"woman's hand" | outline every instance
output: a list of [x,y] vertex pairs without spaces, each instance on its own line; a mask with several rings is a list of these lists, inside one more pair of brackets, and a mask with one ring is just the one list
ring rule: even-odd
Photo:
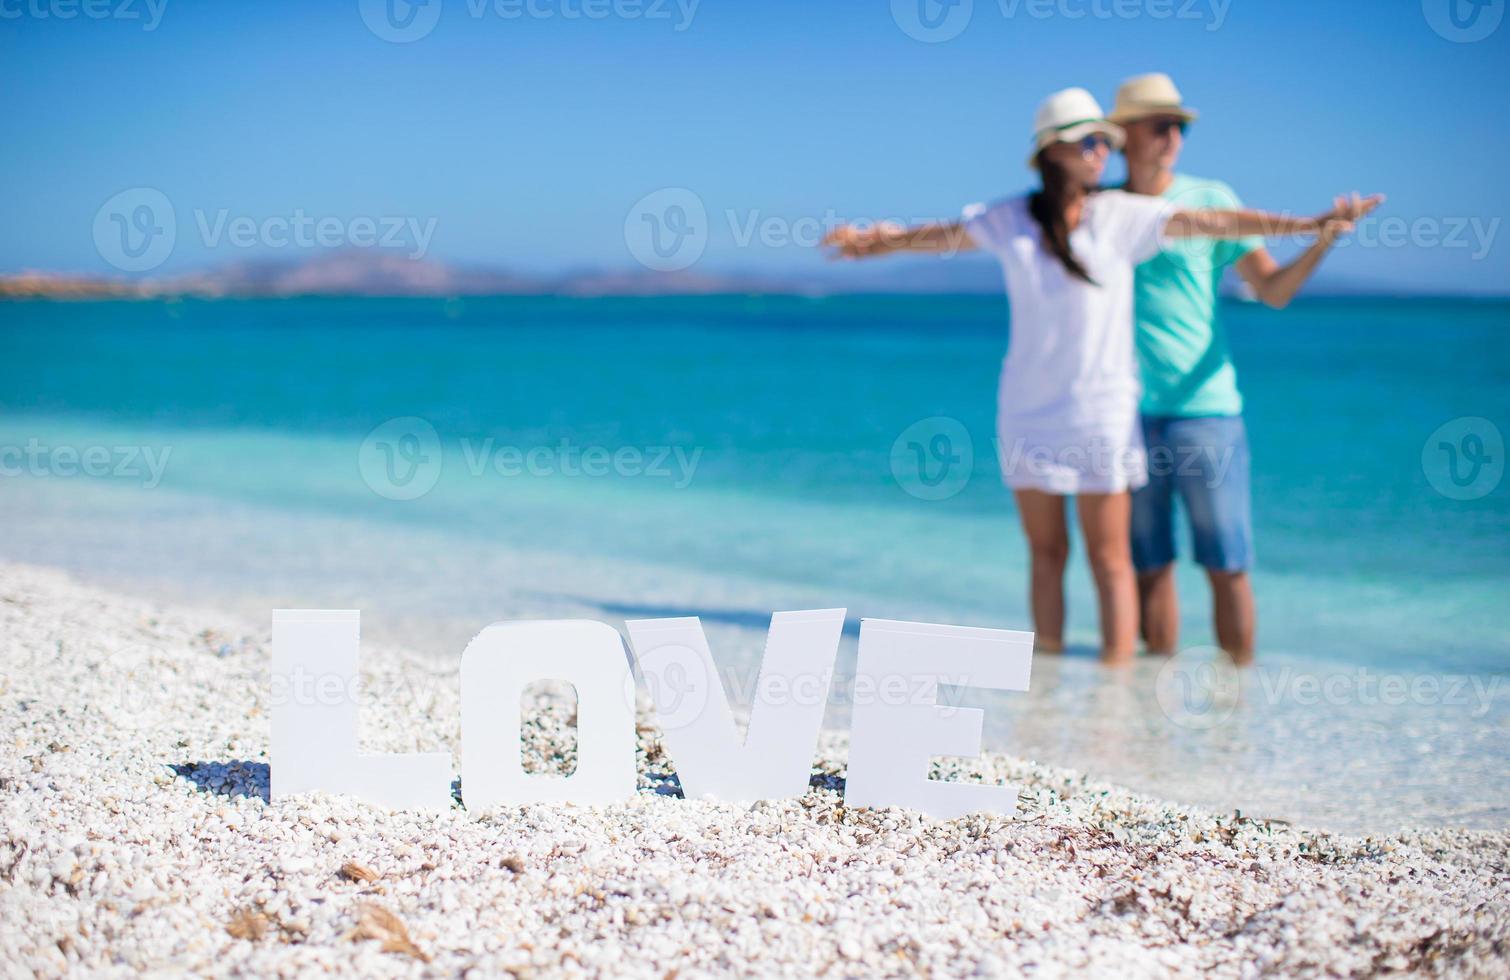
[[879,222],[868,226],[848,224],[838,226],[825,236],[821,244],[832,249],[829,258],[851,260],[883,254],[906,246],[906,228],[894,222]]
[[951,255],[975,249],[976,245],[960,222],[933,223],[910,227],[894,222],[882,221],[864,226],[848,224],[837,227],[825,236],[821,244],[832,249],[830,258],[852,260],[904,251],[944,255]]

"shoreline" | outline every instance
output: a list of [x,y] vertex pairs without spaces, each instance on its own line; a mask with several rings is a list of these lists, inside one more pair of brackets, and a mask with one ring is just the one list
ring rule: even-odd
[[[1500,975],[1510,964],[1510,832],[1435,829],[1358,839],[1164,802],[1065,770],[993,754],[973,763],[935,763],[937,776],[1018,783],[1022,790],[1018,820],[979,816],[936,822],[907,811],[847,809],[840,794],[846,736],[825,731],[806,796],[745,806],[675,799],[658,733],[641,718],[638,756],[641,792],[632,802],[601,808],[526,806],[393,814],[344,799],[316,797],[266,803],[268,629],[208,611],[171,608],[82,585],[54,569],[0,562],[0,714],[8,736],[1,745],[0,960],[44,976],[75,968],[232,972],[309,971],[427,975],[574,970],[641,976],[735,970],[816,973],[1014,972],[1055,967],[1125,975],[1233,975],[1252,970],[1357,973],[1406,968],[1458,975]],[[364,709],[363,747],[377,752],[449,749],[459,744],[455,675],[393,648],[363,644],[363,670],[377,690],[402,692],[403,710]],[[572,757],[561,705],[541,702],[527,724],[527,765],[549,770]]]
[[[207,610],[205,622],[225,622],[229,612],[250,631],[266,630],[270,608],[313,606],[362,609],[363,636],[451,665],[482,624],[501,619],[596,619],[621,627],[623,619],[700,615],[736,703],[747,700],[772,610],[828,607],[832,594],[784,581],[615,556],[459,539],[445,528],[388,528],[365,517],[331,518],[154,489],[151,500],[119,490],[79,483],[53,492],[41,481],[7,482],[12,509],[31,518],[14,526],[6,558],[70,571],[78,580],[108,592]],[[1432,678],[1436,703],[1372,704],[1358,666],[1269,648],[1246,680],[1238,702],[1182,703],[1169,660],[1142,656],[1131,672],[1106,672],[1090,654],[1038,658],[1027,695],[960,690],[961,701],[986,709],[984,732],[987,748],[1079,771],[1149,796],[1356,835],[1429,827],[1503,830],[1510,826],[1506,777],[1496,747],[1509,731],[1505,687],[1497,674],[1453,687],[1440,671]],[[851,590],[843,597],[856,621],[842,640],[826,724],[848,728],[843,682],[853,663],[858,617],[897,610],[913,620],[1021,628],[1024,616],[991,617]],[[1329,692],[1339,683],[1345,698],[1305,699],[1306,692]],[[1392,667],[1391,683],[1412,679],[1411,667]],[[411,557],[394,566],[395,556],[445,556],[444,566]],[[1398,619],[1429,600],[1419,596],[1415,607],[1393,606]]]
[[[653,280],[635,287],[633,275],[622,272],[594,278],[586,287],[562,287],[542,278],[534,288],[439,290],[330,287],[280,290],[213,283],[212,278],[188,277],[187,283],[46,272],[0,272],[0,302],[139,303],[329,301],[333,302],[408,301],[432,303],[503,302],[723,302],[735,307],[754,301],[799,305],[817,302],[870,301],[911,301],[927,304],[953,299],[978,301],[997,315],[1003,298],[994,266],[979,283],[939,287],[916,283],[909,288],[860,288],[837,281],[806,287],[791,283],[772,285],[768,280],[736,275],[691,283],[657,287]],[[1313,305],[1360,303],[1502,305],[1510,301],[1510,294],[1479,291],[1439,292],[1339,287],[1302,292],[1291,304]],[[1235,292],[1224,292],[1217,299],[1222,306],[1254,306],[1257,302]],[[1000,316],[992,316],[992,326],[1001,327]]]

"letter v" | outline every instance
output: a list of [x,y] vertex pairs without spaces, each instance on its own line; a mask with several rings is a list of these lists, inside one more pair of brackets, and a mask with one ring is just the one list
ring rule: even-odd
[[741,745],[726,693],[719,678],[700,622],[696,617],[630,621],[626,625],[635,659],[650,691],[655,712],[687,798],[739,802],[799,796],[806,792],[846,610],[840,609],[776,612],[772,618],[746,737]]

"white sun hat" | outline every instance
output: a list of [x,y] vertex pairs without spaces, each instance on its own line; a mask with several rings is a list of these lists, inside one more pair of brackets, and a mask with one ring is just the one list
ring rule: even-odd
[[1194,110],[1183,105],[1181,94],[1169,76],[1162,73],[1151,73],[1126,79],[1118,89],[1110,120],[1120,124],[1152,116],[1176,116],[1190,123],[1196,120],[1199,114]]
[[1120,149],[1125,141],[1125,132],[1121,127],[1107,120],[1098,101],[1085,88],[1071,87],[1051,94],[1038,107],[1034,121],[1034,147],[1028,158],[1028,167],[1035,167],[1038,154],[1046,147],[1057,142],[1076,142],[1093,133],[1100,133],[1106,136],[1113,149]]

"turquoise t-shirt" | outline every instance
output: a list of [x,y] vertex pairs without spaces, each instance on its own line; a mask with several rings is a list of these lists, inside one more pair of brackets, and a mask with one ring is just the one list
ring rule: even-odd
[[[1235,415],[1243,410],[1236,375],[1217,311],[1219,285],[1226,268],[1263,244],[1261,237],[1227,241],[1197,238],[1173,241],[1167,250],[1137,267],[1135,281],[1136,345],[1144,387],[1141,409],[1146,416],[1176,416]],[[1243,206],[1232,189],[1222,182],[1177,175],[1163,196],[1185,211],[1203,208],[1239,209]]]

